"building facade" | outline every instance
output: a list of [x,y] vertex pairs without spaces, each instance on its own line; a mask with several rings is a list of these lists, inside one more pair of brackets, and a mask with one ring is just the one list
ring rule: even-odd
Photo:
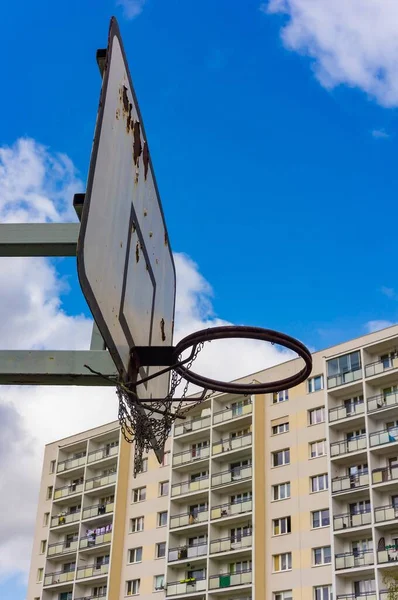
[[[215,394],[175,427],[163,467],[149,455],[142,473],[132,479],[132,449],[121,440],[117,422],[46,446],[28,594],[28,600],[69,600],[99,598],[117,600],[134,595],[141,599],[252,600],[332,600],[390,600],[398,575],[398,325],[313,354],[313,371],[308,381],[288,391],[263,396],[243,397]],[[266,381],[285,378],[301,368],[298,358],[246,377],[246,381]]]

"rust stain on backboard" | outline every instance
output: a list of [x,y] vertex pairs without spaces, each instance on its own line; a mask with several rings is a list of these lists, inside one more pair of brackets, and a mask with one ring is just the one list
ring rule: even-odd
[[165,322],[163,318],[162,318],[160,322],[161,334],[161,338],[163,342],[166,340],[165,327]]
[[139,157],[141,156],[142,152],[142,148],[140,130],[140,125],[139,121],[135,121],[134,123],[133,130],[133,157],[134,163],[137,167],[139,163]]
[[149,165],[149,152],[148,145],[146,141],[144,141],[143,152],[144,175],[144,177],[145,181],[147,178],[148,171]]

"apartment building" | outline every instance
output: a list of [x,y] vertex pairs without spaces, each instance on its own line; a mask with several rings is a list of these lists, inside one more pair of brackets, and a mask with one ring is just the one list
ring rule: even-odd
[[[116,423],[47,446],[46,450],[28,596],[28,600],[68,600],[102,598],[116,600],[135,595],[140,599],[245,600],[332,600],[391,600],[398,572],[398,325],[313,354],[313,371],[310,380],[292,389],[272,395],[243,397],[217,393],[175,425],[164,467],[159,466],[153,456],[148,456],[144,472],[132,479],[132,450],[121,442]],[[299,360],[292,360],[242,379],[246,381],[266,381],[288,377],[299,368]],[[94,477],[113,477],[114,496],[89,488]],[[113,456],[98,458],[114,440]],[[94,514],[107,501],[113,506],[103,514]],[[98,529],[94,545],[87,540],[94,528]],[[70,485],[81,486],[70,494],[61,490]],[[67,513],[61,518],[77,520],[59,523],[60,511]],[[78,456],[84,445],[86,456]]]

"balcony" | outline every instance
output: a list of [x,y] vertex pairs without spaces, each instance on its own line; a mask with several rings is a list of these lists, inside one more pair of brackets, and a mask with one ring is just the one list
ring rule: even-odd
[[180,436],[184,434],[187,434],[207,428],[209,428],[211,424],[211,419],[210,414],[202,417],[201,416],[188,420],[183,423],[175,425],[174,430],[174,437]]
[[368,411],[369,413],[390,408],[397,407],[398,405],[398,392],[393,392],[387,393],[370,397],[367,399]]
[[394,545],[386,546],[386,550],[379,550],[377,553],[377,558],[378,564],[382,564],[393,563],[396,567],[398,559],[398,548]]
[[359,416],[364,414],[365,410],[365,406],[364,402],[360,402],[362,403],[344,404],[340,405],[337,407],[329,409],[329,423],[333,423],[337,421],[355,416]]
[[95,533],[81,538],[79,544],[79,549],[94,548],[105,544],[109,544],[111,542],[112,534],[112,530],[102,533],[99,534]]
[[386,522],[394,520],[398,518],[398,506],[390,505],[381,507],[375,508],[374,512],[375,518],[375,523],[379,523]]
[[209,513],[208,509],[200,510],[194,513],[184,513],[172,516],[170,516],[170,529],[172,529],[194,525],[208,521]]
[[84,466],[86,463],[86,454],[83,455],[76,458],[70,458],[65,460],[58,463],[57,468],[57,473],[61,473],[78,467]]
[[82,579],[92,577],[104,576],[108,574],[109,568],[109,564],[96,564],[92,565],[88,565],[83,567],[79,567],[77,570],[76,579]]
[[370,377],[398,368],[398,357],[388,356],[377,361],[371,363],[365,366],[365,377]]
[[72,539],[68,541],[54,543],[49,545],[47,554],[48,558],[73,552],[76,552],[78,544],[78,534]]
[[213,424],[215,425],[230,421],[244,416],[252,414],[252,403],[244,405],[237,405],[231,408],[227,408],[220,411],[214,413],[213,418]]
[[337,600],[376,600],[377,596],[375,591],[371,592],[367,592],[355,594],[345,594],[337,595]]
[[190,559],[196,558],[207,555],[208,546],[207,542],[205,543],[199,544],[191,546],[187,545],[176,548],[169,549],[168,556],[168,561],[171,562]]
[[113,513],[114,509],[114,502],[109,502],[109,503],[94,505],[84,508],[82,518],[83,520],[97,517],[101,515],[105,515]]
[[94,600],[106,598],[107,594],[107,592],[102,593],[97,595],[93,595],[76,598],[74,599],[77,600]]
[[252,511],[252,498],[248,498],[236,503],[228,503],[219,505],[212,507],[211,512],[211,520],[222,518],[231,517],[236,515],[240,515]]
[[86,480],[85,489],[87,491],[99,488],[105,486],[113,484],[116,482],[117,474],[116,472],[110,474],[101,476],[97,476]]
[[360,380],[362,377],[362,368],[350,370],[343,373],[339,373],[328,377],[327,380],[327,388],[330,389]]
[[332,494],[338,494],[344,492],[353,491],[357,489],[360,489],[369,485],[369,473],[362,473],[357,475],[348,475],[340,477],[333,478],[331,482],[332,486]]
[[88,455],[87,461],[89,464],[103,459],[113,457],[118,455],[119,449],[119,445],[110,447],[108,446],[104,446],[96,450],[89,452]]
[[381,430],[370,434],[370,447],[376,447],[381,445],[390,444],[398,441],[398,427],[392,427],[392,428]]
[[237,573],[233,573],[229,574],[225,573],[210,576],[209,581],[209,590],[215,589],[224,588],[223,589],[236,586],[243,585],[250,585],[252,582],[252,570],[247,570]]
[[394,466],[374,469],[372,472],[372,480],[373,484],[379,484],[389,482],[395,483],[398,479],[398,465]]
[[350,528],[359,527],[371,524],[371,510],[360,512],[361,513],[352,514],[348,513],[334,516],[333,519],[333,527],[335,531],[338,531]]
[[361,450],[365,450],[367,447],[367,438],[366,434],[364,434],[359,436],[349,439],[336,442],[330,444],[331,458],[342,456],[350,453],[357,452]]
[[210,554],[229,552],[239,550],[244,550],[251,549],[252,545],[252,535],[244,535],[242,536],[231,536],[214,540],[210,542]]
[[204,475],[206,476],[199,477],[191,481],[190,480],[186,481],[180,483],[172,484],[171,489],[171,496],[174,497],[184,494],[202,490],[208,489],[209,485],[209,475]]
[[374,564],[374,555],[373,550],[368,550],[364,551],[356,552],[351,552],[340,554],[335,555],[335,566],[336,570],[346,569],[353,568],[359,568],[372,565]]
[[166,590],[166,596],[182,595],[187,596],[187,595],[206,590],[206,579],[205,578],[201,579],[197,579],[183,580],[176,582],[168,583]]
[[83,491],[83,483],[71,483],[71,484],[59,488],[55,488],[54,493],[54,500],[56,500],[67,497],[73,494],[82,493]]
[[187,464],[201,460],[209,458],[210,454],[210,445],[203,447],[199,448],[189,449],[185,451],[173,454],[173,467],[175,467]]
[[43,586],[46,586],[66,583],[74,580],[75,574],[75,569],[71,570],[63,570],[52,573],[45,574],[44,579]]
[[237,467],[233,469],[228,470],[212,475],[212,487],[216,487],[232,483],[240,482],[252,478],[252,465]]
[[81,512],[80,509],[75,512],[71,513],[63,512],[51,518],[51,522],[50,526],[51,528],[69,524],[74,523],[80,520],[80,514]]
[[249,433],[244,435],[231,438],[222,439],[212,444],[212,455],[219,455],[223,453],[248,447],[252,446],[252,435],[253,434]]

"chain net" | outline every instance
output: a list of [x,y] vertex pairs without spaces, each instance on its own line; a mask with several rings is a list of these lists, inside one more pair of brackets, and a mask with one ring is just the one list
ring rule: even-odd
[[[203,394],[196,403],[191,401],[187,402],[186,397],[189,385],[188,380],[184,386],[183,391],[178,401],[173,399],[174,394],[183,379],[176,371],[172,370],[170,390],[168,394],[164,399],[147,402],[141,402],[136,393],[134,385],[126,386],[122,381],[116,382],[116,387],[119,404],[118,417],[124,439],[129,443],[134,443],[134,476],[142,471],[143,461],[143,455],[151,450],[154,445],[163,450],[175,420],[183,417],[194,406],[198,405],[210,396],[212,392]],[[188,370],[205,344],[201,342],[196,346],[191,359],[187,364]]]

